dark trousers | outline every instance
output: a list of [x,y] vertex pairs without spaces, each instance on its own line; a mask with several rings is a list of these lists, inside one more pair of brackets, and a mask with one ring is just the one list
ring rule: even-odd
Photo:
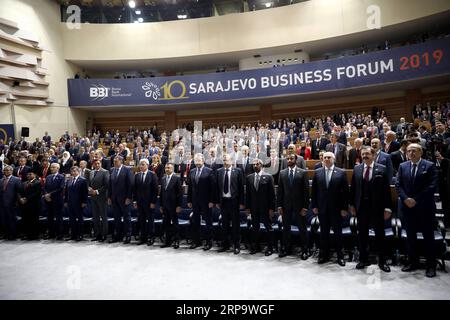
[[212,240],[212,228],[213,230],[212,221],[212,210],[208,206],[208,204],[202,205],[196,204],[193,208],[192,226],[191,232],[192,230],[192,240],[196,243],[200,243],[201,239],[200,240],[200,235],[201,215],[205,221],[206,226],[205,227],[205,238],[208,242]]
[[17,236],[17,215],[16,208],[12,206],[2,206],[4,205],[0,206],[1,215],[2,227],[4,234],[5,237],[13,237],[13,238]]
[[[114,233],[113,237],[120,240],[124,236],[131,237],[131,220],[130,205],[125,205],[125,199],[112,198],[112,205],[114,221]],[[122,218],[123,220],[123,230],[121,227]]]
[[68,204],[69,214],[69,219],[71,231],[71,237],[77,238],[79,237],[83,237],[84,225],[83,210],[84,210],[79,203]]
[[418,212],[415,210],[407,210],[410,212],[404,212],[404,217],[407,234],[407,245],[409,260],[413,264],[418,264],[420,256],[419,252],[417,236],[417,232],[421,232],[423,236],[426,264],[428,268],[436,268],[436,257],[433,226],[434,222],[433,218],[427,217],[423,217],[424,214],[429,214],[429,212]]
[[63,227],[63,204],[62,202],[54,201],[53,200],[49,202],[45,201],[47,207],[48,219],[48,230],[49,228],[48,235],[51,237],[62,237],[64,232]]
[[38,238],[39,234],[39,222],[40,202],[33,202],[25,204],[21,208],[22,216],[22,220],[23,230],[26,237],[30,239],[34,239]]
[[108,234],[108,219],[107,214],[106,199],[97,199],[91,198],[91,206],[94,225],[94,233],[96,237],[106,237]]
[[342,230],[341,219],[340,215],[336,216],[336,212],[326,212],[319,214],[320,228],[320,240],[321,254],[324,258],[328,258],[330,255],[330,229],[333,229],[334,236],[334,240],[335,248],[338,258],[342,258],[343,256],[342,249],[343,245],[342,236]]
[[270,220],[269,213],[267,212],[251,212],[251,216],[252,218],[251,222],[252,226],[252,245],[254,249],[259,249],[260,245],[260,225],[262,222],[267,232],[267,249],[273,251],[273,231],[272,224]]
[[286,251],[291,251],[291,225],[294,225],[298,227],[301,241],[302,252],[306,251],[308,247],[307,216],[301,216],[299,212],[295,212],[292,210],[285,210],[282,219],[283,226],[282,243],[283,246]]
[[152,238],[154,235],[154,209],[151,209],[149,203],[142,204],[138,202],[137,206],[138,208],[138,218],[139,232],[140,240],[147,240],[148,238]]
[[173,241],[178,241],[179,239],[179,233],[178,216],[175,210],[176,209],[170,210],[166,209],[168,208],[163,208],[163,225],[165,236],[165,240],[167,244],[169,244]]
[[373,227],[375,234],[375,249],[378,255],[378,263],[381,264],[385,263],[386,246],[385,242],[384,219],[384,212],[375,212],[370,208],[368,206],[369,201],[364,201],[357,213],[357,220],[358,238],[360,257],[361,262],[368,262],[369,251],[368,247],[369,243],[369,228]]
[[[223,247],[229,247],[230,241],[230,234],[235,247],[240,247],[240,223],[239,204],[236,199],[228,198],[222,198],[221,209],[222,221],[222,225]],[[231,227],[229,226],[231,222]]]

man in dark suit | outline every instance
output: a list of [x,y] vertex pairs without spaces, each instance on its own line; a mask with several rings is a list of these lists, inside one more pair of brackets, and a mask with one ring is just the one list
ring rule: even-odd
[[49,146],[50,146],[51,142],[51,136],[47,134],[49,133],[47,132],[45,132],[45,135],[43,137],[43,141],[45,141],[46,145]]
[[400,146],[400,144],[397,140],[396,142],[396,133],[392,131],[388,131],[385,135],[385,139],[382,145],[383,151],[388,154],[391,154],[396,151],[399,150]]
[[282,162],[280,158],[278,157],[278,153],[276,149],[272,149],[270,152],[270,157],[268,163],[264,165],[265,169],[264,168],[265,172],[272,175],[273,176],[275,185],[278,185],[279,175],[281,168]]
[[203,250],[209,250],[212,246],[212,209],[215,198],[215,179],[213,170],[204,165],[204,155],[199,153],[194,156],[195,169],[191,169],[188,184],[188,207],[193,209],[192,224],[192,234],[193,242],[190,248],[195,249],[201,245],[200,234],[200,229],[201,215],[204,219],[206,224],[205,236],[206,234],[206,242]]
[[43,193],[45,202],[47,208],[48,216],[48,233],[43,239],[53,239],[56,235],[56,240],[63,240],[63,208],[64,202],[63,195],[65,183],[65,177],[61,174],[59,174],[60,167],[59,163],[52,163],[50,166],[51,175],[48,175],[45,181]]
[[[217,194],[216,199],[217,207],[221,209],[222,223],[222,231],[223,241],[219,252],[224,252],[229,249],[230,245],[229,237],[231,236],[234,246],[234,254],[239,254],[240,250],[240,215],[239,210],[245,208],[244,203],[244,181],[242,171],[238,168],[231,168],[232,162],[231,157],[228,153],[223,156],[223,163],[224,167],[217,170],[217,188],[216,186]],[[230,222],[232,227],[230,233]]]
[[253,173],[253,160],[249,155],[249,147],[245,145],[241,147],[241,155],[237,157],[237,167],[240,168],[243,173],[244,177],[245,177],[250,174]]
[[209,157],[205,163],[205,165],[213,170],[215,174],[218,169],[223,167],[223,164],[221,159],[217,157],[216,152],[216,147],[211,147],[209,151]]
[[133,194],[134,206],[138,211],[138,222],[140,233],[138,245],[146,244],[150,246],[154,244],[154,211],[156,204],[158,193],[158,178],[156,174],[149,169],[149,163],[147,159],[140,159],[139,166],[140,172],[134,175]]
[[330,258],[330,230],[333,229],[334,235],[335,247],[337,255],[337,263],[341,266],[345,266],[344,256],[342,250],[342,218],[347,216],[348,202],[348,196],[349,190],[347,178],[344,170],[334,166],[334,154],[330,152],[326,152],[323,156],[323,167],[319,169],[315,170],[312,185],[312,209],[314,214],[319,216],[320,226],[320,236],[321,248],[318,263],[321,264],[328,262]]
[[330,142],[326,137],[321,135],[319,131],[317,130],[315,134],[315,138],[316,137],[311,143],[312,151],[312,159],[316,160],[319,159],[319,154],[321,150],[325,150],[326,147]]
[[277,205],[279,213],[282,217],[283,228],[282,235],[283,233],[282,247],[278,257],[284,257],[291,253],[291,225],[295,224],[298,228],[300,234],[302,250],[301,259],[306,260],[309,256],[307,251],[308,247],[307,216],[306,216],[309,205],[309,184],[306,170],[302,169],[296,167],[297,156],[294,153],[287,156],[288,167],[280,172],[277,194]]
[[4,176],[0,181],[0,215],[2,227],[4,234],[4,238],[10,240],[15,240],[17,236],[17,215],[16,206],[20,191],[22,187],[20,179],[12,175],[13,170],[11,166],[8,165],[4,167],[3,172]]
[[39,234],[39,217],[40,207],[42,188],[40,181],[36,179],[36,175],[34,171],[29,171],[27,175],[28,180],[23,185],[20,192],[20,196],[19,201],[20,207],[22,214],[22,219],[24,234],[24,240],[33,240],[38,238]]
[[83,209],[87,206],[88,194],[88,185],[86,179],[80,175],[80,168],[74,165],[71,169],[71,179],[67,180],[66,184],[64,200],[64,206],[68,208],[69,212],[69,217],[71,232],[71,236],[65,240],[74,240],[79,241],[83,240],[84,221],[83,214]]
[[174,163],[167,163],[165,166],[165,174],[162,179],[160,193],[160,211],[163,216],[163,225],[165,237],[165,243],[161,246],[162,248],[169,247],[173,243],[173,248],[178,249],[179,245],[178,215],[181,211],[183,194],[182,181],[180,177],[174,174]]
[[423,150],[420,144],[412,143],[407,148],[407,154],[410,160],[401,164],[398,171],[396,186],[401,202],[401,211],[406,225],[408,250],[408,264],[401,270],[405,272],[415,271],[418,267],[419,261],[419,257],[417,241],[417,232],[422,232],[424,240],[424,244],[427,268],[426,273],[427,278],[436,276],[436,256],[434,244],[435,211],[436,211],[434,195],[437,183],[437,173],[435,164],[429,161],[422,159]]
[[380,164],[376,163],[374,159],[376,154],[375,149],[365,146],[361,151],[363,163],[355,167],[352,179],[350,195],[350,211],[352,215],[357,217],[358,236],[360,260],[356,267],[358,269],[362,269],[371,264],[368,261],[369,227],[373,227],[375,232],[375,243],[378,253],[378,265],[381,270],[385,272],[390,272],[390,267],[386,264],[385,255],[385,234],[384,221],[390,218],[392,211],[392,206],[390,190],[390,183],[386,167]]
[[346,147],[345,145],[338,142],[338,134],[336,133],[332,133],[331,136],[331,141],[326,147],[326,151],[334,153],[335,157],[335,166],[341,168],[346,168],[347,166],[347,152]]
[[401,141],[399,150],[395,151],[390,154],[393,166],[394,173],[395,175],[398,171],[400,164],[407,161],[407,157],[406,152],[408,144],[409,146],[409,141],[405,139]]
[[88,179],[88,192],[91,202],[91,207],[94,225],[94,234],[95,238],[92,241],[104,242],[107,238],[108,232],[108,227],[107,206],[106,206],[109,184],[110,174],[108,170],[101,168],[101,159],[95,159],[93,162],[93,166]]
[[13,174],[14,176],[18,177],[21,181],[22,182],[26,182],[27,180],[27,173],[32,170],[31,169],[30,167],[26,165],[26,162],[27,160],[25,156],[21,156],[19,159],[19,163],[17,167],[14,169]]
[[[133,182],[132,171],[123,164],[123,157],[118,155],[119,156],[114,157],[114,165],[110,178],[108,192],[108,204],[112,205],[114,220],[114,231],[113,238],[109,241],[112,243],[122,241],[124,235],[125,237],[124,244],[129,244],[131,241],[131,222],[130,205],[132,200]],[[123,230],[121,230],[121,222],[123,218]]]
[[349,169],[353,170],[355,166],[361,164],[362,162],[361,152],[361,148],[363,144],[363,140],[360,138],[356,138],[354,141],[354,147],[349,151],[348,160],[348,169]]
[[252,233],[252,242],[250,254],[254,254],[260,251],[260,239],[259,235],[260,227],[260,223],[263,223],[267,233],[267,247],[264,254],[269,257],[273,252],[273,230],[271,221],[274,215],[275,205],[275,195],[274,184],[272,176],[265,174],[262,170],[262,159],[253,159],[253,167],[254,173],[247,176],[246,179],[246,214],[251,219]]
[[392,181],[393,175],[393,166],[392,162],[391,157],[390,155],[382,151],[381,150],[381,143],[380,139],[374,137],[371,141],[371,147],[376,150],[375,151],[376,153],[375,158],[375,162],[383,165],[386,167],[387,175],[388,173],[389,183],[393,182]]
[[80,147],[79,153],[76,157],[77,164],[80,166],[81,161],[85,161],[88,162],[89,160],[89,154],[86,152],[84,147]]
[[86,179],[88,179],[90,175],[90,169],[87,168],[87,162],[85,160],[81,160],[79,163],[79,170],[80,176]]

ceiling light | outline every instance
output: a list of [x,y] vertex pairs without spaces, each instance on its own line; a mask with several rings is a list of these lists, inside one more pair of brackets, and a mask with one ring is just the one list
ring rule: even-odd
[[128,2],[129,7],[131,8],[135,8],[136,4],[135,1],[131,0]]
[[187,18],[187,14],[178,14],[177,17],[179,19],[186,19]]
[[143,22],[143,18],[141,17],[139,17],[138,20],[139,23],[142,23]]
[[134,12],[138,15],[142,14],[141,13],[141,10],[137,10]]
[[272,3],[268,2],[269,3],[265,3],[266,8],[268,8],[272,6]]

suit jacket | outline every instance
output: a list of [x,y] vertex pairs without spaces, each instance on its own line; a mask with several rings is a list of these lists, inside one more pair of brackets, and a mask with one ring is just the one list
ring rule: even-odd
[[390,154],[395,151],[399,150],[400,148],[400,143],[397,141],[392,141],[389,145],[389,147],[387,151],[385,150],[386,144],[384,141],[382,144],[382,150],[387,153]]
[[90,173],[91,170],[87,168],[83,169],[85,170],[80,169],[80,176],[81,176],[86,179],[89,179]]
[[274,184],[272,176],[268,175],[264,173],[261,176],[258,190],[255,189],[254,184],[256,172],[246,177],[246,208],[250,210],[252,213],[268,214],[269,210],[275,210],[276,201],[275,196]]
[[328,187],[328,189],[326,183],[326,171],[324,167],[315,170],[312,185],[312,208],[318,208],[319,214],[330,214],[335,217],[340,217],[340,211],[348,209],[349,188],[346,174],[344,170],[335,166],[332,173]]
[[157,200],[158,190],[158,178],[155,173],[148,169],[144,182],[142,180],[143,174],[144,173],[140,172],[134,175],[133,194],[133,200],[137,202],[139,206],[147,207],[151,204],[156,204]]
[[333,143],[329,143],[326,147],[326,151],[328,152],[332,152],[335,154],[335,166],[339,167],[340,168],[346,168],[347,166],[347,153],[346,146],[343,144],[336,142],[337,147],[337,151],[334,153],[333,147]]
[[318,160],[319,158],[319,154],[321,150],[325,150],[326,146],[331,142],[328,139],[324,138],[320,138],[319,145],[318,147],[317,144],[317,139],[311,141],[312,155],[312,159]]
[[[378,213],[382,216],[385,208],[392,208],[392,203],[390,189],[390,183],[386,167],[373,161],[372,178],[369,183],[370,189],[369,191],[371,203],[367,204],[371,209],[371,213]],[[354,206],[358,214],[361,206],[363,191],[362,189],[364,168],[364,162],[354,168],[350,193],[350,205]]]
[[[434,195],[437,184],[437,171],[434,163],[426,160],[422,159],[417,169],[415,179],[413,180],[411,175],[412,167],[412,162],[408,161],[400,164],[397,176],[396,188],[401,201],[401,209],[404,214],[416,213],[434,220],[435,210],[435,202]],[[417,203],[413,208],[409,209],[403,202],[408,198],[413,198]]]
[[[354,167],[358,164],[362,163],[361,150],[360,148],[358,151],[354,148],[353,148],[349,151],[348,160],[348,169],[354,169]],[[357,163],[357,159],[359,159],[359,163]]]
[[17,201],[19,196],[19,194],[21,191],[22,185],[21,181],[18,177],[12,176],[10,176],[10,177],[7,184],[6,190],[3,190],[3,184],[6,177],[3,177],[0,181],[0,204],[5,208],[10,208],[15,207]]
[[99,193],[98,194],[90,197],[94,200],[106,201],[108,192],[110,175],[109,171],[105,169],[101,168],[96,174],[96,170],[91,170],[89,175],[88,182],[88,186],[97,191]]
[[398,151],[395,151],[390,154],[393,166],[394,173],[396,174],[398,171],[400,164],[407,161],[407,157],[406,153],[403,154],[400,150],[396,150]]
[[307,171],[299,168],[295,167],[295,172],[293,181],[291,186],[289,179],[289,168],[285,169],[280,172],[277,194],[277,207],[282,207],[286,211],[293,211],[298,213],[304,208],[308,209],[309,205],[309,181],[307,175]]
[[60,171],[58,171],[62,174],[70,174],[70,170],[74,164],[74,163],[73,159],[68,159],[66,163],[63,166],[63,162],[61,160],[60,167]]
[[319,162],[314,165],[314,170],[318,169],[323,167],[322,162]]
[[203,206],[207,206],[209,202],[214,203],[215,199],[215,177],[214,173],[212,169],[204,166],[199,177],[198,182],[195,179],[196,173],[199,168],[191,168],[190,173],[190,177],[188,183],[188,202],[194,205]]
[[20,168],[18,165],[13,171],[13,176],[18,177],[21,181],[22,182],[26,182],[27,180],[27,173],[31,171],[31,167],[27,166],[24,166],[20,172],[20,177],[18,173]]
[[56,174],[56,177],[54,174],[47,175],[44,186],[44,189],[43,194],[50,193],[52,202],[61,204],[63,201],[63,195],[65,184],[65,177],[61,174]]
[[[239,204],[244,205],[244,182],[243,175],[241,169],[237,168],[230,168],[231,172],[230,173],[230,188],[231,198],[239,202]],[[226,169],[223,167],[217,170],[216,177],[217,188],[216,186],[217,193],[216,198],[216,203],[222,203],[222,196],[224,187],[225,171]]]
[[241,162],[239,162],[237,163],[237,167],[241,169],[245,177],[250,174],[254,172],[253,167],[253,159],[249,157],[247,157],[247,161],[244,162],[246,163],[241,163],[243,162],[243,158],[242,157],[237,160]]
[[41,183],[40,183],[39,179],[34,179],[32,183],[28,181],[24,183],[23,183],[22,187],[19,193],[21,198],[26,198],[27,202],[21,207],[26,207],[31,208],[35,210],[39,208],[40,204],[42,189]]
[[109,183],[108,193],[108,197],[112,199],[116,199],[120,202],[122,202],[126,199],[132,199],[133,189],[133,178],[132,173],[130,169],[123,164],[119,174],[117,174],[118,169],[114,167],[111,169],[111,173]]
[[87,181],[83,176],[79,176],[74,185],[73,182],[74,178],[67,180],[66,184],[64,200],[65,203],[68,203],[68,206],[74,208],[80,208],[82,203],[87,204],[88,194],[88,186]]
[[389,179],[389,183],[391,183],[393,176],[393,166],[391,158],[389,154],[383,152],[383,151],[379,151],[379,156],[377,156],[375,162],[383,165],[386,167],[387,173]]
[[278,185],[279,177],[279,175],[281,171],[282,163],[282,159],[280,158],[276,158],[275,161],[275,166],[272,166],[272,160],[273,159],[269,158],[269,161],[264,167],[268,169],[265,169],[265,172],[272,175],[273,176],[275,185]]
[[176,207],[182,207],[182,202],[183,194],[182,181],[180,177],[174,174],[173,173],[166,190],[167,176],[165,174],[161,180],[160,199],[160,206],[164,208],[169,211],[175,211]]

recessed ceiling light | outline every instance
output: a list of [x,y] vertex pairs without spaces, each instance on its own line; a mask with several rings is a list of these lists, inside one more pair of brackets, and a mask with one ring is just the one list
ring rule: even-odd
[[141,10],[137,10],[134,12],[138,15],[142,14],[141,13]]
[[141,17],[139,17],[138,20],[138,22],[142,23],[143,22],[143,18]]
[[129,7],[131,8],[135,8],[136,4],[135,1],[131,0],[128,2]]
[[272,3],[268,2],[269,3],[265,3],[266,8],[268,8],[272,6]]

